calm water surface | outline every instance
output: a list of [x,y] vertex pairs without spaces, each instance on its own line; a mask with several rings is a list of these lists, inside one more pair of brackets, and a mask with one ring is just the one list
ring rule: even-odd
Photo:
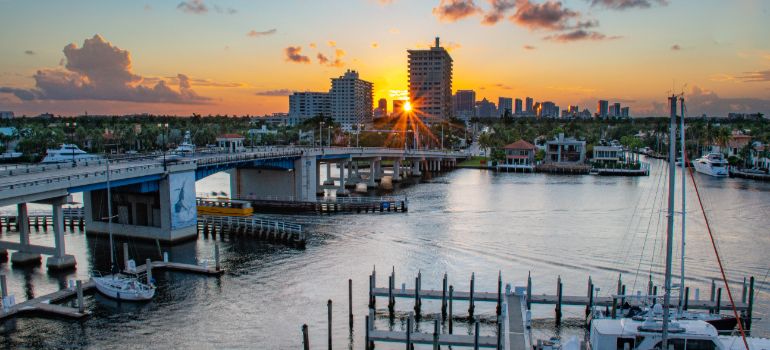
[[[379,286],[386,286],[388,271],[395,266],[397,282],[413,286],[415,273],[422,271],[424,288],[440,289],[444,271],[457,290],[468,290],[471,272],[476,272],[477,290],[495,291],[498,269],[507,283],[524,285],[528,271],[533,275],[534,292],[554,294],[557,276],[561,274],[566,294],[584,294],[589,274],[603,296],[613,292],[619,272],[630,290],[646,289],[648,275],[661,285],[665,226],[665,167],[653,160],[651,176],[639,178],[498,173],[476,170],[458,170],[422,180],[420,184],[404,184],[394,192],[409,196],[409,212],[404,214],[359,214],[328,216],[272,216],[304,223],[313,234],[304,250],[256,241],[247,237],[204,238],[172,247],[161,246],[175,261],[194,262],[212,258],[215,243],[221,246],[226,274],[220,278],[155,271],[158,287],[155,300],[144,304],[117,303],[93,293],[86,296],[86,303],[93,316],[83,321],[22,318],[0,324],[0,343],[7,348],[244,348],[295,349],[301,347],[300,325],[308,323],[312,348],[326,347],[326,300],[334,300],[334,348],[363,348],[368,276],[376,265]],[[770,305],[767,289],[770,213],[770,184],[736,179],[718,179],[696,175],[725,266],[738,297],[743,276],[756,276],[759,290],[754,334],[770,337],[770,323],[765,319]],[[0,270],[9,276],[9,289],[18,301],[52,292],[64,286],[69,278],[88,278],[91,268],[104,270],[108,265],[108,242],[102,238],[87,237],[77,230],[66,235],[67,252],[77,256],[78,270],[63,274],[48,274],[44,266],[25,270],[2,264]],[[711,279],[720,275],[694,194],[688,197],[687,284],[707,298]],[[582,334],[583,308],[565,307],[562,328],[553,326],[553,306],[535,306],[533,325],[538,336]],[[229,191],[229,180],[226,174],[217,174],[197,183],[197,191]],[[159,259],[159,248],[153,243],[130,241],[132,257]],[[355,327],[351,336],[347,324],[347,278],[353,278]],[[53,245],[52,234],[32,231],[33,244]],[[376,327],[402,329],[404,323],[397,318],[392,325],[381,311]],[[476,304],[484,320],[494,320],[494,305]],[[399,316],[412,309],[412,300],[397,300]],[[440,303],[424,301],[424,313],[440,312]],[[2,240],[18,241],[18,234],[2,232]],[[455,303],[456,313],[464,313],[468,304]],[[454,332],[469,331],[469,326],[460,322]],[[493,335],[494,327],[485,324],[482,333]],[[432,329],[432,319],[418,325],[423,329]],[[402,348],[394,345],[378,344],[378,349]],[[378,299],[378,308],[386,308],[384,299]]]

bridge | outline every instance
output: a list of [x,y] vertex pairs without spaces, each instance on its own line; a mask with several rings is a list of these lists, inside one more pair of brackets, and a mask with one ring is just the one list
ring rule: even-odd
[[[231,193],[247,197],[287,196],[302,201],[315,201],[318,194],[326,190],[335,191],[337,196],[347,196],[347,187],[356,184],[374,187],[386,177],[395,183],[407,176],[420,176],[424,172],[453,168],[459,159],[467,158],[465,153],[435,150],[412,150],[381,148],[356,148],[336,147],[314,148],[290,147],[268,147],[233,153],[198,153],[189,157],[164,159],[156,155],[112,160],[102,160],[75,163],[45,164],[0,168],[0,206],[16,205],[20,237],[19,242],[0,241],[0,255],[7,254],[8,249],[16,251],[11,255],[11,263],[20,265],[40,262],[41,254],[50,255],[46,263],[49,269],[61,269],[75,267],[75,257],[66,254],[63,235],[63,206],[70,202],[70,194],[82,192],[84,200],[84,221],[87,232],[91,234],[106,234],[109,220],[114,234],[129,237],[173,242],[197,237],[197,219],[195,182],[210,175],[224,171],[231,176]],[[28,203],[52,205],[53,228],[55,247],[33,245],[29,243]],[[107,191],[108,177],[110,182],[113,216],[108,218]],[[321,183],[322,169],[325,165],[326,179]]]

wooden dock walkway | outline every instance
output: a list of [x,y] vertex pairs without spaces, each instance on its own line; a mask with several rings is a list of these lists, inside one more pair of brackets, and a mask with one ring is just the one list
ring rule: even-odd
[[198,220],[198,230],[206,236],[210,234],[215,237],[217,233],[228,232],[232,234],[236,234],[254,237],[260,239],[304,246],[306,242],[306,235],[303,229],[302,225],[283,221],[263,219],[255,216],[244,217],[205,215],[199,215]]
[[511,294],[507,294],[506,298],[508,322],[507,321],[508,326],[509,350],[526,350],[531,349],[531,339],[529,333],[525,328],[524,320],[525,318],[526,303],[521,295]]
[[[62,317],[73,319],[79,319],[89,316],[90,312],[86,310],[81,311],[80,308],[76,308],[55,304],[77,296],[78,294],[77,288],[73,287],[64,289],[19,303],[8,307],[0,308],[0,320],[3,320],[18,316],[30,314],[40,314],[46,316]],[[173,262],[155,261],[151,261],[152,269],[181,271],[202,274],[212,276],[218,276],[224,273],[224,270],[215,265],[214,267]],[[90,280],[81,284],[82,293],[93,290],[96,286],[94,280]],[[135,269],[132,273],[141,274],[147,272],[147,264],[142,264]],[[5,280],[5,275],[2,275],[2,279]]]
[[255,210],[271,212],[278,212],[283,213],[290,212],[299,213],[303,212],[321,214],[350,213],[371,213],[404,212],[408,211],[408,198],[403,196],[365,197],[361,196],[339,197],[325,198],[314,200],[298,200],[292,197],[259,197],[237,196],[234,199],[250,201]]
[[[437,343],[441,346],[474,347],[475,341],[475,337],[472,335],[450,334],[443,333],[437,335]],[[398,331],[374,330],[369,330],[369,337],[370,341],[385,342],[406,343],[407,339],[406,332]],[[434,334],[428,333],[415,332],[410,334],[410,342],[414,344],[424,344],[429,345],[434,344]],[[478,345],[484,348],[497,348],[497,337],[493,336],[479,336]]]

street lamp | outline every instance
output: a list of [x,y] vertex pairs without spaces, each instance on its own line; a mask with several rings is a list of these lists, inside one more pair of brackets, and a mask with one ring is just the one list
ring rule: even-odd
[[356,142],[356,146],[358,149],[359,145],[359,135],[365,124],[361,123],[357,125]]
[[[74,145],[74,140],[73,142],[75,130],[77,126],[77,122],[66,122],[65,125],[67,128],[69,132],[70,141],[70,145]],[[76,165],[75,155],[75,151],[73,147],[71,150],[72,156],[72,166],[75,167]]]
[[163,162],[164,172],[167,171],[166,152],[166,133],[168,129],[169,125],[168,123],[159,123],[157,127],[161,129],[162,139],[162,144]]

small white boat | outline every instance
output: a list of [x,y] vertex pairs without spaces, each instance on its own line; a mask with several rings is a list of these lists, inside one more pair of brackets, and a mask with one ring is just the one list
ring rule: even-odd
[[153,299],[155,292],[155,287],[147,284],[141,283],[137,278],[128,276],[116,275],[93,278],[98,291],[111,298],[119,300],[132,301],[143,301]]
[[697,159],[693,162],[693,166],[697,172],[712,176],[719,177],[723,177],[728,176],[728,172],[727,167],[728,163],[724,157],[721,153],[710,153]]
[[62,144],[59,149],[47,149],[45,158],[43,159],[41,163],[53,163],[74,162],[78,162],[88,160],[97,160],[103,158],[100,156],[90,154],[80,149],[75,144]]
[[191,136],[189,131],[186,131],[183,142],[177,147],[174,149],[173,153],[184,156],[187,155],[193,154],[195,151],[195,146],[191,141]]

